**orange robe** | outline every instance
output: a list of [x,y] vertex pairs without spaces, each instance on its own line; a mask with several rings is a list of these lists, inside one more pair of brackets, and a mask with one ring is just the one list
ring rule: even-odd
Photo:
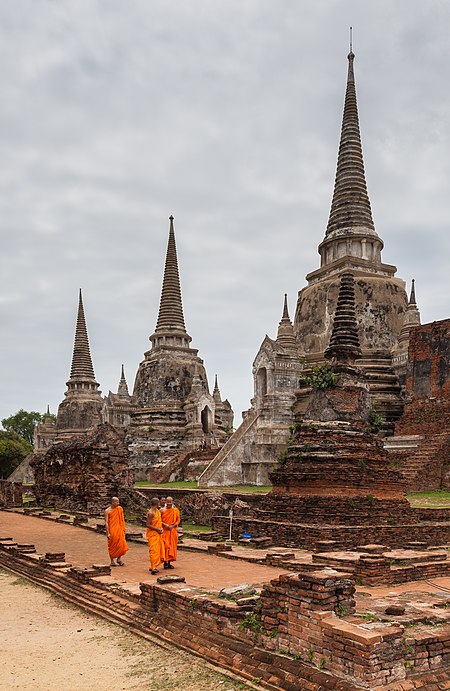
[[108,550],[110,558],[112,559],[123,556],[128,551],[128,547],[125,538],[125,523],[123,510],[121,506],[117,506],[111,510],[111,511],[108,515],[108,531],[111,537],[108,541]]
[[[163,538],[165,547],[166,561],[175,561],[177,557],[178,534],[177,527],[171,529],[164,528]],[[163,516],[164,523],[169,524],[175,524],[178,526],[180,522],[180,512],[175,506],[170,509],[165,509]]]
[[[150,567],[152,570],[157,568],[161,563],[165,561],[165,555],[164,544],[162,534],[160,534],[154,530],[147,528],[146,533],[149,549]],[[162,523],[161,512],[157,508],[150,524],[157,529],[162,529]]]

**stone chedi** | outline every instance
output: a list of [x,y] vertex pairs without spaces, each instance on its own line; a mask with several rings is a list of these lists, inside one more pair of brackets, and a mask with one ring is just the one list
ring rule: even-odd
[[334,190],[325,237],[318,249],[321,259],[321,267],[306,276],[309,285],[299,292],[294,323],[294,329],[300,353],[311,364],[323,360],[324,350],[329,341],[331,323],[336,306],[340,275],[345,271],[352,271],[355,278],[356,316],[361,329],[359,335],[362,354],[360,365],[366,372],[372,397],[376,401],[379,411],[387,421],[396,421],[402,410],[399,382],[393,367],[392,351],[397,348],[398,339],[404,323],[407,302],[404,281],[395,276],[396,267],[383,263],[381,257],[383,242],[375,230],[367,188],[361,142],[354,75],[354,55],[351,51],[348,56],[348,75]]
[[[315,546],[323,540],[333,540],[336,547],[355,547],[363,541],[381,541],[386,544],[400,544],[419,522],[405,497],[404,484],[399,474],[389,466],[389,459],[380,439],[371,432],[369,421],[372,407],[369,389],[364,373],[355,363],[361,354],[355,311],[354,277],[346,271],[341,277],[339,294],[329,347],[325,351],[325,357],[331,360],[332,368],[325,368],[329,378],[329,386],[313,388],[305,415],[295,426],[292,439],[285,453],[280,456],[277,468],[269,475],[274,487],[266,498],[262,510],[255,510],[255,518],[236,520],[236,532],[245,528],[254,536],[270,536],[280,544],[288,546]],[[223,529],[227,523],[221,518],[213,520],[213,527]]]
[[[286,443],[293,418],[295,401],[297,410],[305,411],[309,390],[303,386],[303,396],[297,391],[302,385],[302,369],[308,374],[313,366],[325,360],[324,352],[329,343],[341,277],[344,272],[351,272],[354,277],[356,319],[359,325],[360,366],[365,372],[371,397],[390,430],[401,414],[403,406],[399,376],[404,380],[406,375],[406,357],[398,355],[405,352],[412,323],[421,323],[416,304],[408,306],[404,281],[395,276],[396,267],[382,263],[381,256],[383,242],[375,230],[366,182],[361,142],[354,75],[354,53],[348,54],[348,73],[334,190],[325,236],[318,249],[321,259],[321,267],[307,275],[308,286],[299,291],[294,322],[289,328],[288,347],[280,339],[280,332],[275,342],[266,336],[253,364],[255,396],[241,426],[224,449],[200,478],[200,483],[205,486],[217,484],[218,479],[226,485],[242,482],[268,483],[268,470],[278,454],[281,445]],[[283,358],[279,358],[280,346],[285,350]],[[281,360],[285,371],[281,375]]]
[[59,404],[55,425],[52,425],[49,415],[41,425],[37,425],[35,437],[35,444],[36,450],[47,448],[57,441],[60,441],[88,433],[102,422],[102,414],[103,400],[95,376],[90,351],[82,294],[80,289],[71,369],[64,400]]
[[[198,351],[190,347],[191,338],[186,331],[183,312],[173,220],[171,216],[167,251],[159,312],[155,331],[150,337],[152,345],[138,369],[133,394],[130,395],[122,366],[117,393],[110,392],[103,399],[95,378],[90,351],[82,296],[80,292],[71,370],[64,399],[58,409],[56,424],[48,414],[43,423],[36,427],[35,451],[44,451],[55,443],[88,435],[101,423],[108,423],[125,435],[130,452],[130,461],[137,473],[137,479],[145,479],[151,469],[153,479],[158,476],[157,468],[169,463],[176,470],[176,455],[183,451],[192,451],[204,446],[210,449],[208,461],[228,438],[233,426],[233,412],[229,401],[222,400],[216,376],[213,394],[209,393],[207,377],[203,362],[197,355]],[[205,467],[199,462],[200,470]]]
[[228,437],[226,430],[232,427],[233,413],[229,402],[221,400],[219,389],[217,385],[212,396],[209,392],[207,377],[203,362],[196,349],[191,348],[191,337],[186,330],[183,311],[173,219],[171,215],[167,250],[158,318],[154,332],[150,337],[152,346],[139,366],[136,376],[133,393],[137,406],[132,414],[127,438],[129,444],[131,465],[136,470],[138,478],[143,477],[156,466],[169,463],[179,452],[198,448],[202,445],[213,446],[223,443]]

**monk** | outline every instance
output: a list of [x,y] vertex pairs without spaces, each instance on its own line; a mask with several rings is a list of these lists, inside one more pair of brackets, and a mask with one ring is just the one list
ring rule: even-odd
[[126,564],[122,561],[122,556],[129,550],[125,538],[126,531],[123,510],[120,505],[120,501],[118,497],[112,497],[110,506],[105,511],[105,524],[108,543],[108,550],[112,567],[121,566]]
[[177,557],[178,532],[177,528],[180,522],[180,512],[173,504],[173,498],[169,496],[166,499],[166,508],[163,515],[162,521],[164,546],[165,546],[165,554],[164,569],[175,569],[171,562],[176,561]]
[[165,561],[165,554],[163,538],[162,539],[163,531],[161,513],[158,507],[159,505],[159,499],[154,497],[151,501],[151,505],[146,518],[146,527],[147,525],[146,535],[148,542],[149,549],[150,567],[149,571],[153,574],[158,574],[158,566]]

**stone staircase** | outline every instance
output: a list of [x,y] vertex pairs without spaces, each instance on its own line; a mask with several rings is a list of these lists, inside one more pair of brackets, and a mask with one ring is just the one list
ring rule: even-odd
[[[219,477],[227,471],[225,470],[227,461],[230,455],[236,448],[242,439],[256,422],[260,414],[252,409],[247,415],[239,427],[233,434],[225,445],[220,450],[198,479],[199,487],[205,487],[223,484],[234,484],[229,482],[223,482],[223,477]],[[242,474],[241,467],[235,470],[236,478],[236,484],[240,484],[242,480]]]
[[446,430],[436,434],[424,437],[416,436],[418,442],[416,447],[408,452],[398,450],[398,445],[404,440],[412,440],[412,435],[408,437],[395,437],[388,441],[396,443],[397,451],[390,452],[392,447],[387,449],[392,457],[392,465],[397,459],[398,463],[397,470],[401,473],[406,482],[406,489],[410,492],[439,489],[442,485],[444,467],[450,464],[450,431]]
[[358,365],[362,366],[365,372],[370,391],[378,412],[386,422],[392,424],[402,416],[404,405],[401,395],[401,389],[397,375],[393,369],[391,357],[387,355],[381,355],[368,361],[361,360]]

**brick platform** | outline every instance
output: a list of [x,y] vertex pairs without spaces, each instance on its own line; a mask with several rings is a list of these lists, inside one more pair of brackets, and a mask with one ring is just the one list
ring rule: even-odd
[[[181,555],[180,564],[191,557],[191,571],[184,583],[160,584],[149,578],[139,584],[132,575],[141,568],[133,562],[146,556],[145,545],[131,544],[128,567],[112,569],[93,567],[86,560],[104,547],[104,537],[79,527],[7,512],[0,512],[1,538],[8,525],[15,533],[10,540],[0,539],[0,564],[47,586],[67,599],[144,636],[153,635],[190,650],[264,688],[292,691],[318,691],[324,688],[346,691],[361,689],[395,691],[450,688],[450,613],[447,606],[450,601],[450,579],[439,581],[428,594],[421,592],[420,584],[407,584],[411,590],[400,604],[397,589],[388,593],[365,586],[363,593],[355,598],[355,581],[351,574],[310,563],[307,572],[282,574],[276,569],[233,559],[190,553]],[[262,587],[260,601],[248,599],[240,604],[219,598],[215,586],[227,579],[226,570],[254,584],[265,573],[270,573],[272,579]],[[381,545],[367,545],[367,554],[376,561],[381,559]],[[401,565],[412,559],[411,550],[392,554]],[[67,562],[81,553],[85,558],[71,567]],[[193,579],[203,580],[209,572],[209,578],[201,588],[192,584]],[[416,555],[420,564],[427,556],[423,550]],[[392,605],[398,616],[391,618],[387,605]],[[300,555],[278,555],[287,561]],[[271,552],[271,558],[277,563],[277,555]],[[63,540],[66,553],[60,552]]]

